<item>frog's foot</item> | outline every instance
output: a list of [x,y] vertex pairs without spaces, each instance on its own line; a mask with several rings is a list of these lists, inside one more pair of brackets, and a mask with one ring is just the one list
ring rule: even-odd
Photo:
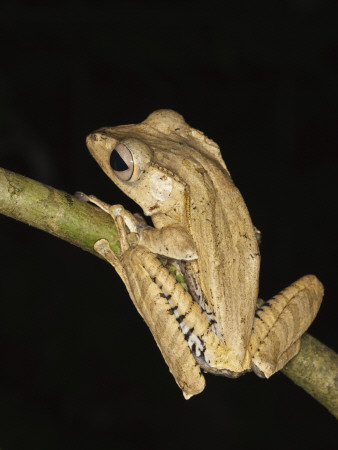
[[104,239],[99,239],[101,240],[96,241],[94,245],[94,250],[98,253],[107,261],[112,265],[115,267],[120,264],[120,263],[119,259],[111,249],[109,245],[109,244],[108,240]]
[[[110,205],[100,200],[93,196],[88,196],[84,194],[85,200],[93,203],[103,210],[111,215],[114,219],[119,237],[121,250],[122,254],[128,250],[130,246],[136,246],[139,240],[139,235],[133,232],[129,233],[127,231],[125,221],[125,217],[129,218],[129,216],[133,217],[129,211],[126,211],[122,205]],[[94,249],[98,253],[108,262],[113,266],[124,282],[128,289],[129,284],[127,274],[126,276],[125,270],[118,256],[110,249],[109,242],[105,239],[99,239],[94,245]]]
[[[139,241],[139,230],[149,227],[148,226],[143,218],[139,214],[135,214],[135,216],[121,205],[111,205],[99,199],[95,196],[86,194],[82,192],[76,192],[74,195],[82,201],[90,202],[97,206],[105,212],[113,217],[118,231],[120,242],[122,252],[126,251],[130,245],[133,246],[137,245]],[[126,231],[126,224],[129,232]]]
[[111,207],[112,206],[107,203],[102,201],[96,197],[92,195],[88,195],[82,192],[78,191],[75,194],[75,198],[76,196],[79,200],[95,204],[97,206],[105,212],[109,214],[110,214],[110,209]]
[[298,353],[300,346],[300,338],[310,325],[314,319],[317,313],[321,303],[324,291],[322,284],[314,275],[308,275],[301,278],[295,282],[257,309],[249,348],[252,356],[251,366],[253,371],[259,376],[268,378],[283,367],[292,358]]

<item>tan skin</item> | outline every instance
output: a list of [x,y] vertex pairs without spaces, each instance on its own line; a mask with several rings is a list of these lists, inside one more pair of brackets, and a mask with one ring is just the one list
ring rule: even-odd
[[[236,377],[252,369],[260,376],[268,377],[280,369],[299,351],[300,338],[317,314],[323,295],[323,287],[314,275],[306,275],[257,310],[260,257],[256,230],[240,193],[234,184],[217,145],[197,130],[190,127],[178,113],[170,110],[160,110],[154,112],[141,124],[101,128],[87,137],[87,145],[92,155],[104,171],[118,187],[142,207],[144,214],[151,217],[154,227],[148,227],[140,216],[134,216],[119,205],[111,206],[92,196],[88,198],[115,218],[121,240],[122,255],[116,256],[103,238],[94,247],[119,273],[137,309],[148,325],[172,373],[187,399],[204,390],[205,382],[201,370],[230,377]],[[157,254],[179,262],[189,287],[188,294],[161,263]]]

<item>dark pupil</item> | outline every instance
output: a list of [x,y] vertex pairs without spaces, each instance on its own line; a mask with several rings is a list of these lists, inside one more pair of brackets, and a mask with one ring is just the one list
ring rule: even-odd
[[114,150],[111,154],[110,160],[110,164],[113,170],[116,171],[124,171],[128,169],[128,167],[127,165],[118,152]]

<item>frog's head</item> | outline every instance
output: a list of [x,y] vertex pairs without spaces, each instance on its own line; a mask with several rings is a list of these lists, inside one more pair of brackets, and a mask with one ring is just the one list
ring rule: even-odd
[[142,131],[134,125],[111,128],[102,128],[90,134],[86,140],[87,147],[94,158],[106,174],[122,191],[136,202],[143,210],[145,215],[153,215],[157,213],[165,213],[175,205],[183,193],[184,188],[171,173],[160,168],[154,161],[154,152],[142,139]]

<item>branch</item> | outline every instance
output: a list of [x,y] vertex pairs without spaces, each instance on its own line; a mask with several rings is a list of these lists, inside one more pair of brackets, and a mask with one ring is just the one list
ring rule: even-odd
[[[108,240],[112,249],[115,253],[119,252],[119,241],[114,222],[110,216],[92,205],[81,201],[69,194],[12,172],[0,168],[0,213],[45,231],[93,254],[99,256],[93,249],[94,243],[103,237]],[[301,351],[284,368],[282,372],[329,410],[338,419],[338,354],[306,333],[302,338]]]
[[108,240],[112,249],[115,253],[119,252],[119,239],[114,221],[110,216],[91,204],[84,202],[69,194],[10,171],[0,168],[0,213],[47,232],[99,257],[93,247],[95,242],[103,237]]
[[325,407],[338,419],[338,354],[307,333],[302,336],[301,343],[301,347],[299,353],[280,371],[285,375],[291,379],[296,384],[301,387]]

